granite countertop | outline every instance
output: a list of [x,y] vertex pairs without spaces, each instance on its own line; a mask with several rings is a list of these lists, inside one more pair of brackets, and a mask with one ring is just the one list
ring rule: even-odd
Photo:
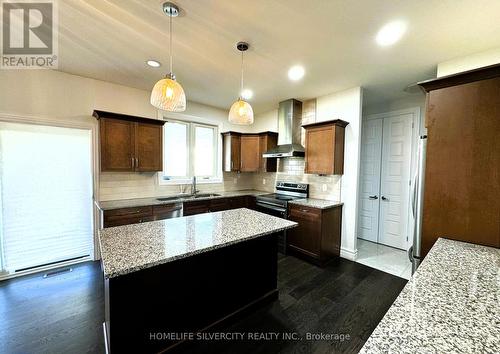
[[488,247],[440,238],[435,244],[422,263],[359,353],[500,353],[500,249]]
[[288,204],[290,204],[310,207],[320,209],[325,209],[332,208],[334,207],[343,205],[343,203],[338,201],[325,200],[321,199],[309,198],[305,198],[307,199],[298,199],[288,202]]
[[231,210],[143,223],[106,228],[99,231],[99,241],[105,278],[111,278],[172,261],[225,246],[295,227],[297,223],[244,208]]
[[211,196],[195,198],[191,197],[179,197],[179,198],[166,201],[161,201],[157,198],[172,197],[176,195],[143,198],[129,199],[106,201],[96,201],[96,205],[102,210],[110,210],[131,207],[136,207],[154,205],[170,204],[178,202],[198,200],[204,200],[220,198],[232,197],[250,195],[254,196],[269,193],[255,190],[240,190],[242,191],[212,192],[218,196]]

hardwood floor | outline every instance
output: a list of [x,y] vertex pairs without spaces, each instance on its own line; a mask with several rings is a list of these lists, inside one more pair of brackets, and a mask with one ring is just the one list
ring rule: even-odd
[[[324,268],[319,268],[291,256],[279,258],[279,281],[280,295],[279,300],[219,330],[225,333],[244,332],[246,337],[250,333],[277,333],[280,338],[285,333],[296,333],[303,340],[270,340],[194,341],[177,347],[173,352],[180,353],[322,353],[330,352],[357,353],[406,283],[406,280],[342,258]],[[102,276],[98,262],[89,262],[73,267],[73,272],[45,278],[38,274],[0,282],[0,353],[104,353],[102,326],[104,318]],[[307,333],[341,334],[350,336],[349,340],[306,340]]]
[[43,273],[20,277],[0,282],[0,353],[16,354],[61,353],[104,353],[104,344],[102,326],[104,319],[103,281],[99,262],[88,262],[72,266],[73,271],[49,277],[43,279]]

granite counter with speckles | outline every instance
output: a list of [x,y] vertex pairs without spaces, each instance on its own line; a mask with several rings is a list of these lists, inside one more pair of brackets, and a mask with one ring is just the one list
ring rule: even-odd
[[[194,198],[189,196],[183,197],[180,196],[176,198],[176,195],[142,198],[102,201],[96,201],[95,204],[102,210],[109,210],[132,207],[137,207],[154,205],[173,204],[171,203],[199,200],[205,200],[243,196],[255,196],[270,193],[254,190],[242,190],[240,191],[214,192],[215,195]],[[160,198],[175,198],[165,201]]]
[[500,249],[439,238],[422,263],[359,353],[481,353],[500,353]]
[[304,199],[298,199],[288,202],[288,204],[295,205],[310,207],[320,209],[327,209],[335,207],[342,206],[343,204],[342,202],[336,201],[327,200],[311,198],[306,198]]
[[110,278],[168,262],[254,238],[274,233],[297,226],[297,223],[244,208],[231,210],[143,223],[106,228],[99,231],[99,239],[105,278]]

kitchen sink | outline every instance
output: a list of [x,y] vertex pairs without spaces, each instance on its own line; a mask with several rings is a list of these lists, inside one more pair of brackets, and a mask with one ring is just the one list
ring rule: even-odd
[[199,193],[201,194],[197,194],[193,197],[196,198],[200,198],[213,197],[220,196],[220,194],[208,193]]
[[194,195],[194,196],[190,194],[180,194],[176,196],[175,196],[156,198],[156,200],[161,201],[171,201],[181,199],[200,198],[204,198],[220,196],[220,194],[210,193],[201,193]]
[[179,195],[167,197],[156,198],[156,200],[161,201],[169,201],[176,200],[184,198],[189,198],[192,196],[189,194],[179,194]]

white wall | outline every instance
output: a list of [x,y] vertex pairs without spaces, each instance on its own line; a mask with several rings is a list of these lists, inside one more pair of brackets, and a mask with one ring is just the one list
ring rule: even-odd
[[385,102],[381,102],[374,105],[363,107],[363,118],[369,115],[378,114],[396,111],[415,108],[417,107],[420,108],[420,120],[419,135],[423,135],[426,134],[425,124],[425,95],[423,92],[421,93],[412,94],[407,97],[401,99]]
[[362,106],[362,87],[355,88],[317,98],[316,113],[316,121],[323,121],[337,119],[341,119],[349,122],[345,132],[344,173],[341,180],[341,200],[344,204],[343,211],[341,254],[344,258],[353,259],[357,256],[356,241],[358,198],[358,184],[360,160],[361,136]]
[[259,114],[254,117],[254,123],[252,128],[252,132],[256,133],[260,132],[269,131],[278,132],[278,108],[277,108],[270,111]]
[[500,48],[496,48],[490,50],[461,57],[446,61],[438,64],[437,71],[437,77],[440,77],[457,73],[478,68],[495,64],[500,63]]
[[[73,122],[96,129],[97,121],[91,116],[94,109],[160,119],[161,115],[149,102],[150,91],[137,89],[51,70],[0,70],[0,117],[15,116],[32,116],[32,120],[39,122],[47,121],[64,123]],[[121,199],[153,196],[178,193],[178,186],[160,186],[154,173],[100,173],[98,181],[98,187],[96,194],[100,200]],[[222,130],[250,131],[252,127],[245,127],[229,124],[227,120],[228,111],[189,101],[186,110],[182,116],[190,118],[201,118],[220,125]],[[212,191],[217,190],[251,188],[251,179],[235,175],[226,175],[225,183],[199,187]],[[168,114],[173,118],[181,115]]]

